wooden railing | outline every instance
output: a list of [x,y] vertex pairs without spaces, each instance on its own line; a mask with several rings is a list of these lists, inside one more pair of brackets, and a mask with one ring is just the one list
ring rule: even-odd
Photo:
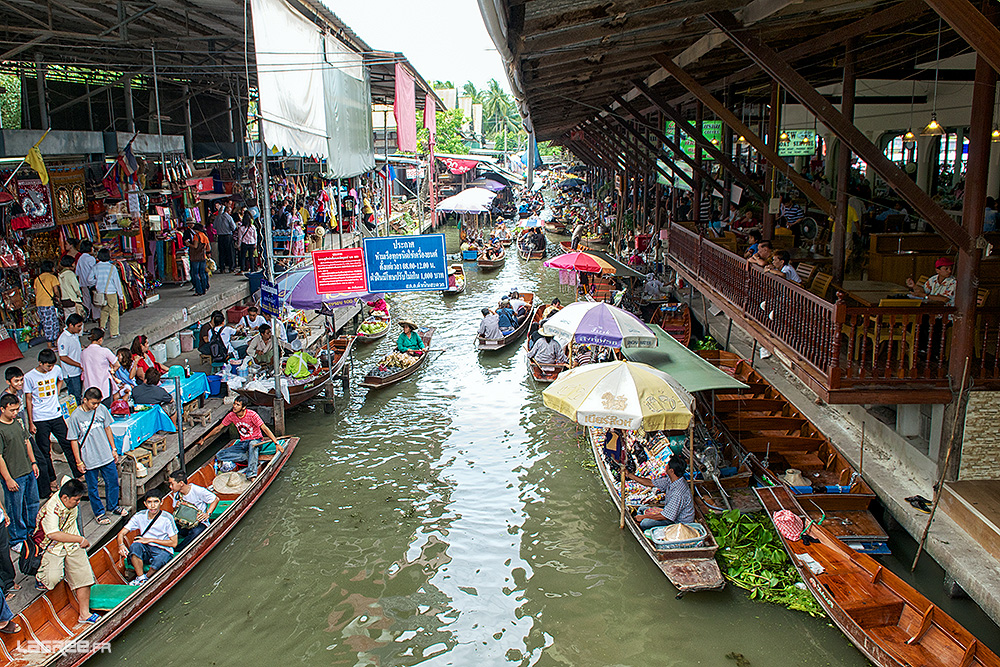
[[[828,391],[864,387],[946,386],[955,308],[939,306],[897,307],[892,308],[848,306],[842,292],[833,304],[782,278],[765,271],[681,225],[669,227],[668,257],[676,266],[729,302],[731,310],[737,310],[755,335],[766,336],[800,368]],[[1000,380],[1000,309],[977,310],[975,362],[970,372],[978,378]]]

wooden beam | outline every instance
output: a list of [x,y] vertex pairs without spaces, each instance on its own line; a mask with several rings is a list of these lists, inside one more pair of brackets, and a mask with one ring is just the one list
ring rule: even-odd
[[[844,280],[846,261],[846,238],[848,218],[849,183],[852,152],[845,143],[840,142],[836,163],[837,192],[836,197],[836,210],[831,238],[832,271],[833,283],[842,284]],[[853,123],[854,115],[856,84],[856,63],[855,44],[852,39],[847,45],[845,52],[841,112],[847,120]]]
[[609,124],[606,118],[597,118],[594,123],[600,125],[604,132],[601,136],[612,146],[622,151],[624,155],[631,158],[629,164],[631,170],[639,172],[655,163],[655,159],[646,151],[641,148],[632,138],[616,127]]
[[745,125],[718,100],[666,55],[658,55],[653,58],[687,89],[707,106],[724,122],[745,138],[773,167],[790,179],[799,190],[827,215],[832,217],[835,206],[815,189],[812,184],[797,172],[782,158],[768,147],[765,142]]
[[[650,164],[655,170],[667,178],[672,178],[659,164],[659,158],[662,151],[621,118],[613,115],[601,118],[606,121],[610,117],[623,127],[639,141],[645,145],[653,157]],[[687,175],[678,169],[668,160],[662,161],[670,168],[672,172],[684,180],[688,179]]]
[[927,4],[936,12],[995,70],[1000,72],[1000,30],[988,19],[968,0],[925,0]]
[[[763,200],[764,196],[758,185],[746,174],[725,154],[721,151],[702,134],[673,107],[667,104],[663,98],[651,90],[641,81],[632,81],[636,87],[654,106],[668,117],[706,151],[750,191]],[[621,96],[614,94],[613,99],[623,108],[637,118],[635,108]]]
[[754,33],[740,24],[730,12],[708,14],[708,19],[727,34],[733,42],[811,111],[815,116],[835,133],[842,141],[881,176],[900,196],[932,225],[942,235],[961,249],[971,251],[975,241],[962,226],[954,220],[876,147],[853,123],[849,121],[831,105],[800,75],[786,63]]

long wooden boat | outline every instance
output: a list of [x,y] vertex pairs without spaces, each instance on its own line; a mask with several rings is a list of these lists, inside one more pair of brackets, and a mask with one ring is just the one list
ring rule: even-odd
[[477,261],[478,268],[482,271],[489,271],[496,270],[504,266],[506,259],[506,251],[502,250],[500,256],[494,259],[486,259],[485,253],[480,255]]
[[483,336],[476,334],[476,349],[480,351],[495,351],[505,348],[526,332],[535,314],[534,293],[519,293],[519,298],[527,303],[529,308],[529,315],[518,326],[514,331],[500,339],[489,339]]
[[690,308],[685,303],[666,303],[656,305],[649,319],[649,323],[658,325],[683,345],[687,347],[690,343],[692,328]]
[[319,358],[323,367],[328,375],[337,376],[344,367],[349,359],[355,342],[358,337],[350,335],[344,335],[332,339],[326,343],[318,347],[317,352],[315,356]]
[[[286,409],[300,405],[324,392],[328,387],[331,375],[329,371],[325,369],[321,365],[314,374],[300,380],[287,379],[288,393],[288,400],[283,401]],[[264,379],[263,383],[271,385],[268,391],[242,388],[236,389],[235,393],[248,399],[251,405],[258,406],[273,406],[274,399],[273,379],[269,380]]]
[[567,236],[567,227],[564,223],[553,220],[553,221],[544,222],[543,227],[547,232],[559,235]]
[[[208,528],[141,586],[128,586],[125,564],[113,542],[95,551],[88,557],[98,584],[91,588],[91,609],[101,615],[95,624],[79,625],[76,601],[64,580],[51,591],[41,594],[14,618],[21,628],[17,633],[0,635],[0,665],[15,667],[76,667],[101,651],[162,597],[215,548],[259,499],[277,476],[292,454],[299,438],[288,437],[281,440],[283,446],[273,454],[261,454],[259,475],[241,494],[217,494],[221,501]],[[215,476],[214,461],[210,461],[189,476],[191,483],[210,488]],[[172,504],[169,499],[164,502],[164,510],[172,511]],[[126,536],[129,544],[138,534],[134,532]]]
[[366,324],[383,321],[386,323],[386,326],[382,329],[370,334],[360,331],[360,327],[356,335],[358,343],[366,343],[373,342],[382,338],[385,337],[391,328],[391,317],[387,320],[381,320],[377,318],[369,317],[362,322],[362,324]]
[[817,519],[826,514],[826,527],[838,537],[856,548],[887,554],[888,535],[868,510],[876,495],[830,440],[745,360],[732,353],[717,350],[698,352],[701,357],[748,385],[749,389],[698,397],[697,409],[717,441],[731,444],[751,456],[747,460],[757,477],[769,485],[785,485],[783,475],[790,469],[799,470],[809,483],[808,487],[796,487],[792,490],[811,516]]
[[[706,537],[698,546],[666,550],[656,549],[653,543],[631,517],[626,517],[626,527],[646,553],[678,591],[678,598],[688,592],[722,589],[726,583],[714,557],[718,547],[714,537],[707,527],[700,521],[705,529]],[[615,479],[602,454],[604,430],[588,427],[588,435],[597,468],[615,507],[615,517],[619,517],[622,509],[622,499],[615,485]]]
[[568,368],[568,364],[541,364],[527,356],[529,343],[532,335],[536,332],[542,320],[548,306],[542,305],[535,309],[535,313],[531,320],[528,331],[528,339],[525,344],[526,361],[530,372],[534,380],[541,384],[547,384],[553,382],[564,369]]
[[453,288],[449,287],[442,292],[444,296],[455,296],[465,291],[467,281],[463,265],[461,264],[453,264],[449,266],[449,270],[454,272],[456,280],[456,286]]
[[757,489],[757,493],[769,516],[783,508],[800,517],[809,527],[805,534],[819,541],[806,545],[800,540],[790,541],[781,536],[787,552],[806,585],[833,621],[866,657],[881,667],[1000,667],[1000,658],[951,617],[904,581],[866,554],[859,553],[844,544],[822,525],[809,524],[810,518],[792,493],[782,487]]
[[545,250],[526,250],[522,242],[522,238],[530,230],[526,230],[517,237],[517,250],[519,258],[527,260],[542,260],[545,256]]
[[436,330],[435,326],[417,330],[425,344],[426,352],[418,357],[415,364],[388,374],[379,373],[377,365],[370,370],[363,379],[360,386],[372,389],[383,388],[395,384],[417,372],[427,361],[430,355],[429,348],[432,338]]

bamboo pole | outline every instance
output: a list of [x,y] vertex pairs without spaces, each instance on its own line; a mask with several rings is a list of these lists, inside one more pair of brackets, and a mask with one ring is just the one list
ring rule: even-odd
[[966,393],[966,384],[969,367],[969,359],[966,360],[956,407],[956,413],[953,419],[953,426],[945,459],[937,484],[934,488],[934,497],[930,513],[922,534],[911,568],[911,573],[915,570],[928,536],[940,499],[941,491],[954,447],[960,413],[963,403],[963,398]]
[[626,466],[625,459],[625,453],[624,432],[619,439],[619,453],[620,475],[621,497],[621,511],[619,528],[624,530],[626,519],[626,477],[625,470]]

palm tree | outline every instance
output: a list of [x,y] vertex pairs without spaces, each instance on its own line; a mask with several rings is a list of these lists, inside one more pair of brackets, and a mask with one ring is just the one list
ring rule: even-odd
[[481,103],[482,101],[483,93],[477,89],[471,81],[467,81],[462,88],[462,96],[470,97],[474,103]]

